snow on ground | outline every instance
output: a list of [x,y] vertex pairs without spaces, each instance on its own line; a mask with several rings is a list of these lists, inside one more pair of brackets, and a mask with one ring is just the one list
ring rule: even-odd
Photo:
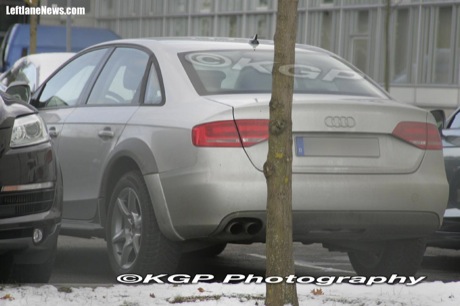
[[[16,286],[6,285],[0,288],[0,306],[13,306],[22,305],[33,306],[37,305],[82,306],[97,306],[101,305],[120,306],[169,305],[195,305],[242,305],[264,305],[265,284],[234,284],[200,283],[178,285],[166,284],[144,285],[122,285],[91,287],[70,287],[54,285],[30,286]],[[404,306],[408,305],[417,306],[460,306],[460,283],[425,282],[414,286],[381,284],[372,286],[341,284],[324,286],[297,284],[297,288],[300,305],[317,306],[350,306]]]

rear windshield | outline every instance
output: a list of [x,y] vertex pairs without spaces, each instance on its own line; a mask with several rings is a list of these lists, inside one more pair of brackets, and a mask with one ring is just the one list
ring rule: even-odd
[[[273,62],[273,52],[269,51],[237,50],[218,50],[180,53],[179,57],[190,79],[198,94],[203,95],[250,93],[270,93],[272,85],[271,77]],[[296,65],[282,67],[282,72],[294,76],[294,93],[315,94],[352,95],[386,98],[387,96],[376,86],[367,80],[364,75],[346,64],[328,55],[310,52],[296,52]]]

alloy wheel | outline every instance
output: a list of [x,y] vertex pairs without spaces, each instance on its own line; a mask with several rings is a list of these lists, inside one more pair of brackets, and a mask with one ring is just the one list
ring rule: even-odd
[[138,256],[141,247],[142,229],[142,217],[139,198],[134,189],[128,187],[121,190],[117,197],[112,217],[111,228],[111,241],[113,248],[113,255],[118,265],[124,269],[130,269],[134,264]]

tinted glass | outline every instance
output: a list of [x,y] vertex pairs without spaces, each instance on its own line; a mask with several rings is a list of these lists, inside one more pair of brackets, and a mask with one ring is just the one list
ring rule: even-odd
[[51,78],[46,84],[39,99],[39,107],[62,107],[75,106],[79,99],[94,70],[101,60],[107,49],[100,49],[95,51],[89,52],[75,59],[69,63]]
[[460,129],[460,113],[458,112],[457,112],[451,121],[449,126],[448,127],[448,128],[453,129]]
[[137,104],[139,100],[141,89],[141,84],[147,65],[149,57],[146,53],[137,49],[127,48],[117,48],[111,56],[98,78],[93,88],[87,104],[112,104],[116,105]]
[[[270,93],[272,85],[271,76],[273,64],[273,52],[255,50],[241,50],[183,53],[178,55],[190,79],[198,93],[202,95],[234,93]],[[280,72],[294,76],[294,93],[330,94],[343,95],[354,95],[386,98],[385,94],[377,87],[368,81],[363,75],[346,64],[328,55],[309,52],[296,52],[296,65],[282,67]]]
[[159,76],[157,71],[155,65],[152,64],[150,69],[149,76],[147,83],[144,101],[144,104],[151,104],[155,105],[162,104],[163,100],[162,88],[161,85]]

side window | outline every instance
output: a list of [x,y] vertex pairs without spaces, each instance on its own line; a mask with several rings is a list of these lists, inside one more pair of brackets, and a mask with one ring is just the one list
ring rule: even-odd
[[89,105],[99,105],[103,104],[124,105],[138,104],[140,96],[142,79],[143,79],[149,58],[148,54],[140,50],[131,48],[117,48],[111,56],[98,78],[93,88],[87,103]]
[[144,104],[155,105],[161,104],[163,102],[163,98],[161,86],[159,78],[158,73],[154,64],[152,64],[150,70],[148,80],[146,87],[145,97],[144,100]]
[[67,107],[76,105],[92,73],[101,60],[107,49],[100,49],[95,51],[89,52],[77,58],[68,64],[63,68],[48,81],[39,99],[39,108],[60,107]]
[[457,112],[451,121],[448,127],[450,129],[460,129],[460,112]]

